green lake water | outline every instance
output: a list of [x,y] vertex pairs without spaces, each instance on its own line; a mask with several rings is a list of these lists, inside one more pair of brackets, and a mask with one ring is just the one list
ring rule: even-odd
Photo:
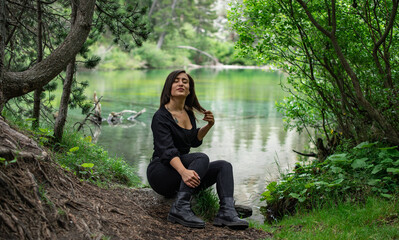
[[[235,196],[237,203],[251,205],[255,211],[252,219],[263,220],[259,214],[259,207],[265,204],[259,201],[260,195],[265,189],[267,182],[278,179],[279,172],[290,170],[294,165],[297,157],[291,149],[302,150],[308,138],[293,131],[284,131],[281,115],[276,111],[275,102],[283,99],[286,93],[282,91],[279,84],[283,76],[278,73],[252,69],[240,70],[228,70],[198,69],[189,71],[195,81],[196,92],[200,102],[203,107],[212,111],[215,117],[215,125],[205,138],[201,147],[192,149],[192,152],[205,152],[213,160],[223,159],[232,163],[234,171],[235,191]],[[146,184],[146,169],[152,154],[153,142],[151,128],[152,115],[159,108],[159,99],[163,84],[170,70],[153,70],[143,71],[135,70],[129,71],[95,72],[79,72],[77,76],[79,81],[88,80],[89,86],[84,93],[92,100],[92,95],[95,90],[98,96],[102,96],[102,114],[104,118],[111,112],[119,112],[123,110],[132,110],[139,111],[146,107],[146,112],[133,123],[126,120],[129,115],[125,115],[125,119],[121,125],[113,125],[103,122],[97,143],[103,146],[110,154],[122,157],[129,163],[137,168],[137,173]],[[85,117],[76,110],[70,110],[70,121],[80,121]],[[202,126],[206,122],[199,120],[196,126]],[[198,114],[197,118],[202,119],[202,115]]]

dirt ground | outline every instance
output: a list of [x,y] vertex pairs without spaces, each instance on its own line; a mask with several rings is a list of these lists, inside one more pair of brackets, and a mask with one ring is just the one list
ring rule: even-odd
[[[115,189],[104,189],[80,180],[74,175],[58,166],[45,151],[44,151],[30,138],[9,127],[9,125],[0,118],[0,157],[9,162],[7,166],[0,164],[0,239],[93,239],[97,240],[106,239],[261,239],[269,238],[272,234],[256,229],[236,230],[215,227],[207,222],[205,229],[193,229],[170,223],[166,219],[170,206],[170,202],[163,200],[147,190],[119,188]],[[17,162],[10,163],[15,157]]]

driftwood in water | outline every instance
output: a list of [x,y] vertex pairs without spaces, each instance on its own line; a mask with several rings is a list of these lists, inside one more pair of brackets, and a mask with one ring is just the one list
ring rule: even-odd
[[123,115],[128,113],[133,114],[126,119],[130,121],[135,121],[135,119],[145,112],[146,112],[146,109],[144,107],[142,110],[138,112],[131,110],[124,110],[120,112],[114,113],[116,112],[111,112],[108,117],[107,120],[107,121],[110,125],[114,125],[122,123]]

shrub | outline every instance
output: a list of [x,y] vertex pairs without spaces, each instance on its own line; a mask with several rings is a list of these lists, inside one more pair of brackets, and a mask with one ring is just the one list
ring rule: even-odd
[[333,202],[338,202],[347,200],[354,201],[360,201],[369,195],[378,195],[387,198],[392,198],[399,186],[399,152],[396,147],[382,147],[381,143],[373,143],[363,142],[347,153],[339,153],[329,156],[324,162],[298,163],[295,168],[294,172],[283,175],[280,183],[272,182],[268,184],[267,189],[262,195],[262,200],[267,202],[267,206],[261,208],[262,215],[265,215],[267,221],[272,221],[281,217],[285,214],[290,213],[299,207],[307,209]]

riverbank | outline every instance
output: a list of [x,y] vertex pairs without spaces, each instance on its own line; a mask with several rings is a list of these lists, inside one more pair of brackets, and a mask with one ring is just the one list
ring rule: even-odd
[[[217,228],[208,222],[205,229],[191,229],[165,221],[172,201],[159,196],[147,188],[127,187],[132,181],[123,182],[111,175],[104,175],[96,169],[82,173],[75,172],[71,167],[74,163],[58,165],[60,150],[56,155],[31,138],[11,127],[0,119],[2,164],[0,166],[0,190],[4,193],[0,198],[1,202],[5,203],[0,216],[4,224],[0,228],[0,239],[31,238],[55,239],[60,238],[73,239],[186,239],[355,239],[365,239],[371,237],[375,239],[397,239],[399,235],[399,212],[398,195],[393,195],[389,200],[382,197],[371,196],[360,202],[332,202],[311,210],[299,207],[293,216],[286,215],[283,220],[269,224],[251,223],[251,228],[244,231],[233,231],[227,228]],[[65,151],[67,156],[76,153],[76,147],[96,152],[98,147],[92,144],[86,139],[82,138],[83,141],[70,143],[75,149]],[[16,154],[16,150],[6,143],[19,142],[18,156],[13,160],[4,153]],[[75,165],[82,166],[81,161],[89,159],[76,159]]]
[[[56,155],[32,139],[31,135],[19,131],[0,118],[1,138],[0,142],[2,162],[0,166],[0,190],[3,194],[0,197],[2,203],[0,217],[2,223],[0,227],[0,239],[59,239],[201,239],[259,239],[266,238],[272,235],[264,231],[252,228],[241,231],[234,231],[227,228],[219,228],[207,223],[205,229],[193,229],[170,223],[166,221],[170,206],[168,202],[157,200],[149,191],[136,188],[119,187],[110,185],[106,188],[95,185],[78,177],[78,173],[58,164],[54,159]],[[89,171],[88,175],[93,175],[94,171]],[[14,143],[18,143],[18,148]]]

